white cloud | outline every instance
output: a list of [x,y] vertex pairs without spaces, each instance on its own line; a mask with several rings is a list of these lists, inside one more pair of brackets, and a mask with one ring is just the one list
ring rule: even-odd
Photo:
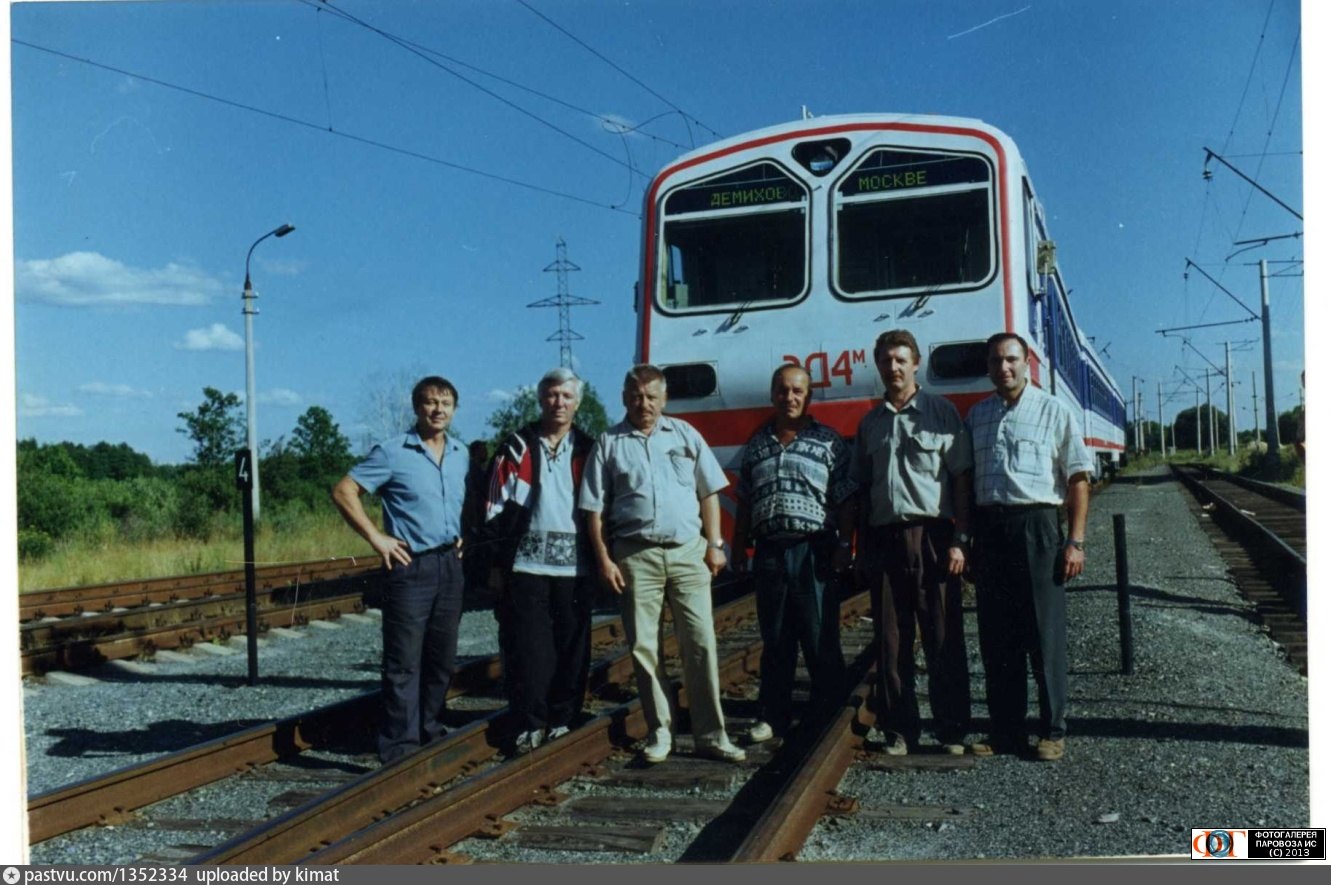
[[93,395],[120,398],[151,398],[153,395],[151,391],[134,388],[126,384],[114,384],[98,381],[82,384],[77,388],[79,392]]
[[189,330],[182,341],[176,343],[175,348],[180,349],[198,351],[221,350],[229,351],[242,350],[244,346],[244,341],[242,337],[221,323],[216,323],[208,328]]
[[299,404],[302,400],[299,394],[291,390],[283,388],[274,388],[256,395],[257,404],[285,406],[294,406]]
[[16,262],[16,295],[22,300],[70,306],[149,304],[182,306],[205,304],[215,295],[223,291],[223,284],[197,269],[173,262],[156,269],[133,268],[94,252],[73,252],[56,258]]
[[83,415],[83,410],[73,404],[53,404],[46,397],[22,392],[19,397],[19,414],[25,417],[71,417]]
[[509,391],[498,389],[492,389],[486,395],[486,400],[490,402],[503,403],[511,402],[515,397],[514,391]]

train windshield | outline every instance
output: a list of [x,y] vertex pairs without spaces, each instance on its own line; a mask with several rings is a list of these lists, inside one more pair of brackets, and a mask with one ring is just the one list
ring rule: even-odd
[[667,194],[664,205],[663,287],[658,297],[662,308],[673,311],[711,310],[797,300],[807,288],[808,191],[803,184],[769,161],[688,184]]
[[838,292],[855,297],[909,296],[923,293],[975,288],[989,280],[996,271],[994,207],[991,164],[980,156],[888,149],[871,151],[836,186],[833,277]]

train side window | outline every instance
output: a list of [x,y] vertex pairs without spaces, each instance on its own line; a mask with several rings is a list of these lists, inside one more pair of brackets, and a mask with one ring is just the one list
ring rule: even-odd
[[716,371],[714,365],[703,363],[679,364],[662,367],[670,400],[705,398],[716,393],[718,387]]
[[928,366],[930,377],[939,380],[951,380],[975,378],[988,375],[986,341],[975,341],[933,346],[929,355]]

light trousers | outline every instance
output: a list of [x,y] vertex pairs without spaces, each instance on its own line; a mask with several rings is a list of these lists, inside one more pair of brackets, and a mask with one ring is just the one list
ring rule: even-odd
[[660,654],[663,606],[670,605],[679,648],[693,734],[699,744],[715,743],[725,738],[725,725],[721,707],[717,654],[712,614],[711,575],[705,563],[706,543],[702,537],[675,547],[621,539],[614,542],[613,557],[627,583],[620,600],[627,639],[631,649],[638,690],[650,732],[669,731],[673,720],[667,679]]

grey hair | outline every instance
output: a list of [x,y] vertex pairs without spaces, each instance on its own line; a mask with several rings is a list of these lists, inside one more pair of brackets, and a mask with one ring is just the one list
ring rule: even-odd
[[550,370],[539,381],[537,387],[538,397],[544,394],[547,390],[563,386],[572,383],[575,402],[580,403],[583,395],[584,382],[569,368],[561,366]]

